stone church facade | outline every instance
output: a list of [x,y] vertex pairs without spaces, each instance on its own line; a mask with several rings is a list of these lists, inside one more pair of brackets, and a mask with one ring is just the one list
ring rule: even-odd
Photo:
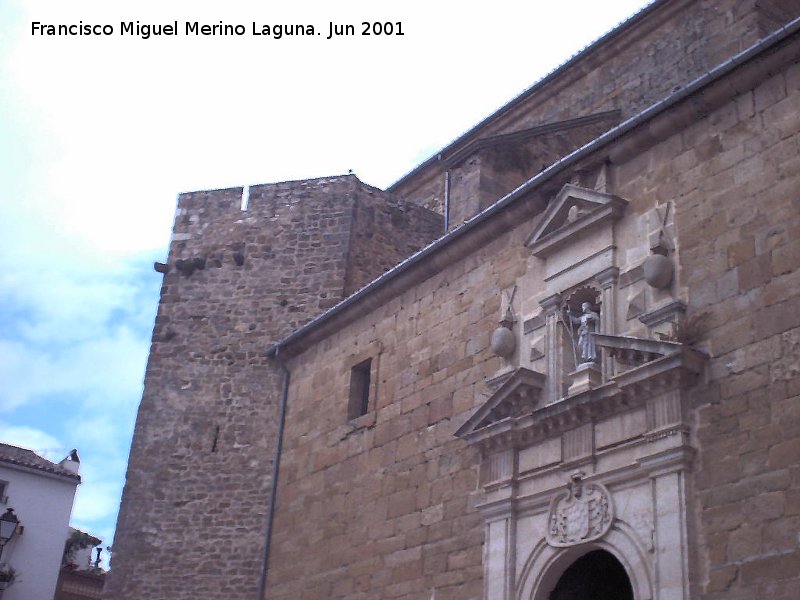
[[249,187],[242,209],[243,188],[181,194],[168,262],[158,265],[164,280],[105,598],[286,598],[560,600],[591,597],[645,600],[800,598],[800,23],[800,2],[658,0],[608,34],[383,192],[348,176]]

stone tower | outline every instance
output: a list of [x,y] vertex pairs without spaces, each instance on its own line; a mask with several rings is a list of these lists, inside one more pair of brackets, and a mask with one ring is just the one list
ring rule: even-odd
[[[179,196],[168,261],[155,267],[164,277],[115,539],[113,571],[106,586],[106,598],[254,598],[260,581],[282,374],[264,355],[271,343],[334,304],[442,233],[441,217],[421,207],[403,202],[348,175],[313,180],[188,193]],[[243,210],[243,193],[248,193],[247,205]]]

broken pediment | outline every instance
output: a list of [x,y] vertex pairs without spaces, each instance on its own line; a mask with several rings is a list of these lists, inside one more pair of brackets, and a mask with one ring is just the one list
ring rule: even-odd
[[623,215],[628,202],[617,196],[585,188],[572,184],[565,184],[559,193],[549,204],[539,224],[526,241],[526,245],[536,257],[543,258],[563,247],[575,242],[580,238],[604,224],[609,224],[618,219]]
[[521,367],[494,380],[499,383],[489,398],[454,434],[471,444],[480,444],[488,451],[548,439],[591,422],[606,419],[652,400],[655,396],[693,385],[705,368],[707,357],[697,350],[678,342],[594,333],[595,342],[614,360],[614,372],[600,384],[552,403],[544,404],[541,395],[546,378],[543,374]]
[[615,373],[611,380],[620,388],[650,380],[653,382],[669,372],[675,371],[683,378],[687,376],[692,379],[703,371],[706,357],[701,353],[680,342],[600,334],[593,334],[597,346],[604,349],[615,362]]
[[456,433],[456,436],[463,437],[483,428],[503,420],[513,418],[532,413],[537,406],[540,393],[544,386],[545,375],[523,367],[519,367],[510,373],[488,399],[466,422]]
[[632,337],[593,333],[597,346],[607,349],[610,355],[625,365],[638,366],[647,362],[678,352],[684,345],[679,342]]

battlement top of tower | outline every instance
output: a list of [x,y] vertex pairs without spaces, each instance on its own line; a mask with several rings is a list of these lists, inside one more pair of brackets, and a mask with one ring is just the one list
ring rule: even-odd
[[400,204],[407,204],[401,198],[362,181],[353,173],[298,180],[290,180],[233,187],[185,192],[178,195],[176,218],[192,214],[202,216],[203,220],[230,217],[241,218],[243,211],[255,216],[264,211],[274,211],[276,204],[294,204],[306,201],[312,197],[318,200],[324,200],[326,196],[334,198],[358,192],[366,196],[380,195],[384,200]]
[[352,180],[359,181],[355,174],[344,174],[340,175],[326,176],[307,179],[287,180],[275,182],[242,185],[225,188],[216,188],[181,192],[178,197],[179,208],[188,208],[191,203],[206,202],[208,198],[224,198],[241,197],[245,190],[277,188],[291,188],[328,185]]
[[181,193],[178,198],[172,240],[183,247],[192,239],[192,245],[230,243],[247,228],[263,229],[268,222],[286,225],[299,218],[308,224],[323,219],[350,219],[355,201],[370,214],[381,214],[372,211],[379,206],[391,212],[391,218],[397,220],[403,214],[413,214],[416,219],[440,228],[441,216],[421,206],[363,182],[353,173],[302,180],[295,180]]

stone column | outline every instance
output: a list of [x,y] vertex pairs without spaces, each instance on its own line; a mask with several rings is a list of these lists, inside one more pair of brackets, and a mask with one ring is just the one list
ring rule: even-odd
[[544,402],[548,404],[558,401],[563,395],[562,391],[563,359],[563,341],[559,331],[559,309],[562,297],[557,293],[540,301],[545,319],[545,348],[547,369],[545,387]]
[[[619,270],[617,267],[609,267],[598,274],[596,278],[602,289],[601,296],[602,307],[600,313],[600,333],[614,335],[616,334],[616,307],[617,285]],[[606,348],[602,348],[601,355],[601,364],[603,380],[604,383],[614,377],[614,370],[613,359]]]

